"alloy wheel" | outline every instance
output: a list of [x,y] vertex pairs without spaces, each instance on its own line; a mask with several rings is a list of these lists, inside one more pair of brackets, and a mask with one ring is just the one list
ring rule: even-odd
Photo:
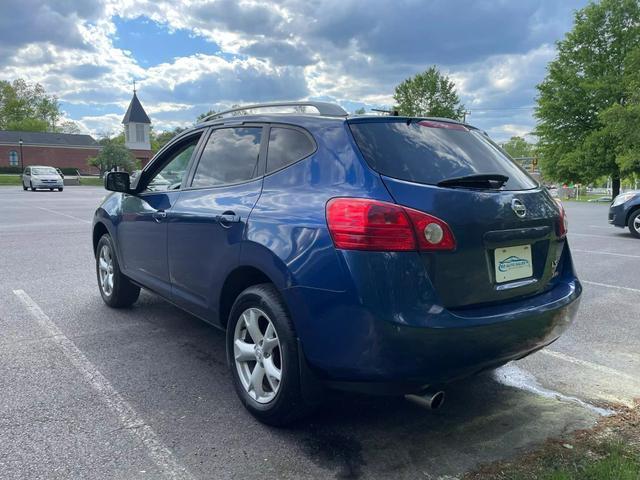
[[100,251],[98,263],[100,283],[101,288],[105,295],[109,296],[113,293],[114,279],[113,257],[109,245],[103,245]]
[[636,232],[640,234],[640,216],[638,216],[634,219],[633,223],[633,227]]
[[264,404],[268,403],[276,397],[282,380],[282,356],[279,338],[274,324],[265,312],[257,308],[248,308],[240,316],[235,326],[233,350],[235,365],[242,385],[249,396],[259,403]]

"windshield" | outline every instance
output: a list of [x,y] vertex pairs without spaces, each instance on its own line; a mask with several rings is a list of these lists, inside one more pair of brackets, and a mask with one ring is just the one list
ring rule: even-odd
[[58,173],[54,168],[50,167],[38,167],[36,168],[32,168],[32,175],[58,175]]
[[391,119],[383,121],[353,122],[349,124],[355,139],[365,159],[374,170],[386,176],[414,182],[435,185],[445,180],[472,175],[487,174],[499,174],[509,178],[504,184],[505,190],[520,190],[537,188],[537,183],[481,132],[459,124],[419,119]]

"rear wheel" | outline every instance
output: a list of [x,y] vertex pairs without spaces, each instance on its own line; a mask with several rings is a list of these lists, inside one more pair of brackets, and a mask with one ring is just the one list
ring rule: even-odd
[[637,238],[640,238],[640,209],[632,213],[629,219],[628,223],[628,227],[631,234]]
[[29,189],[23,184],[23,190],[26,191]]
[[270,425],[281,426],[291,422],[309,413],[312,407],[304,401],[301,389],[297,342],[292,322],[283,301],[274,286],[270,284],[262,284],[247,288],[237,298],[232,308],[227,327],[227,354],[236,391],[245,407],[259,420]]
[[55,189],[51,188],[48,190],[52,191]]
[[99,289],[104,302],[111,307],[118,308],[129,307],[138,299],[140,292],[140,287],[134,284],[126,277],[121,273],[112,240],[109,234],[104,234],[99,241],[96,252],[96,269]]

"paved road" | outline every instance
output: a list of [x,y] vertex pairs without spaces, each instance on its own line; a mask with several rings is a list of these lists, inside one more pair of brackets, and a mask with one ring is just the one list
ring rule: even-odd
[[365,398],[335,393],[317,416],[282,431],[264,427],[247,414],[236,399],[224,361],[223,334],[146,292],[131,310],[115,311],[104,306],[97,291],[89,233],[92,211],[106,192],[98,188],[74,187],[61,192],[26,192],[13,188],[0,189],[0,478],[244,478],[429,478],[458,474],[480,463],[508,457],[536,445],[547,438],[592,425],[599,413],[588,404],[611,400],[627,402],[640,394],[640,357],[638,352],[640,312],[640,244],[626,233],[606,225],[606,206],[569,204],[571,239],[578,271],[587,282],[578,324],[550,349],[488,375],[451,386],[444,408],[430,413],[399,399]]

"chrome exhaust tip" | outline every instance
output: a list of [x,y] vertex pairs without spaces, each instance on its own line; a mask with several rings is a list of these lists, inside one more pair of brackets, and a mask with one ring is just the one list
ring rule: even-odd
[[422,407],[429,410],[435,410],[439,408],[443,405],[445,398],[445,391],[427,391],[420,394],[406,394],[405,399]]

